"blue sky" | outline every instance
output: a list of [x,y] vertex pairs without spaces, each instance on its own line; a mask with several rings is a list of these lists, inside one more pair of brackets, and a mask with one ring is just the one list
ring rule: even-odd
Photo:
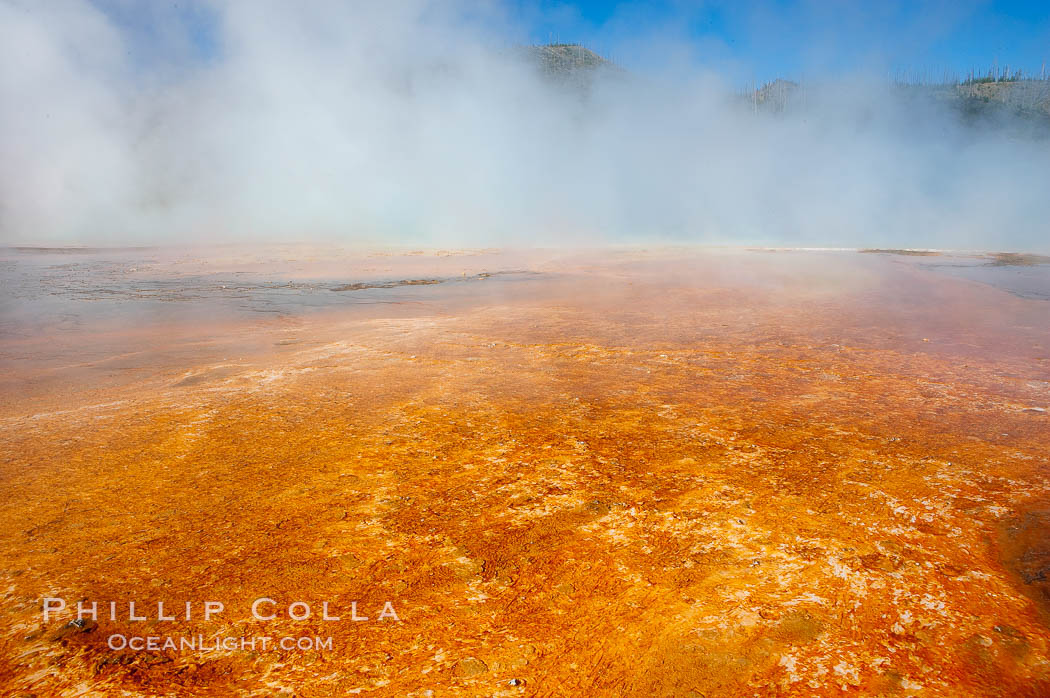
[[[1039,74],[1050,58],[1050,0],[1001,2],[966,0],[848,2],[843,0],[772,0],[765,2],[717,0],[622,0],[489,0],[509,33],[502,41],[581,43],[626,67],[638,71],[673,69],[684,66],[715,71],[734,83],[762,82],[778,77],[798,78],[835,76],[865,71],[878,75],[939,78],[949,73],[962,78],[974,67],[980,75],[995,65]],[[166,59],[163,39],[175,17],[191,40],[196,59],[211,60],[223,52],[215,23],[216,13],[194,0],[166,3],[137,2],[133,0],[92,0],[131,32],[140,64]]]
[[[618,62],[635,68],[669,59],[683,60],[720,70],[738,79],[844,73],[858,70],[938,76],[948,70],[964,76],[973,66],[982,72],[996,64],[1038,73],[1050,58],[1050,2],[1044,0],[1005,2],[978,2],[971,0],[931,2],[880,1],[863,3],[819,0],[756,2],[692,2],[667,0],[618,2],[541,0],[515,0],[532,42],[581,42],[601,52],[611,53]],[[663,41],[669,47],[662,53],[653,49]]]

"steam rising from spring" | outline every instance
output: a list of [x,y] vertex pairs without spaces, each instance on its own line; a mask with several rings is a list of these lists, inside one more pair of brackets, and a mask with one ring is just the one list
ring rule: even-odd
[[238,2],[197,8],[208,20],[210,48],[202,52],[200,32],[157,5],[149,33],[120,21],[121,2],[102,10],[82,0],[49,3],[0,2],[0,241],[118,243],[321,239],[387,243],[517,245],[535,243],[665,240],[744,244],[1046,249],[1050,206],[1050,138],[1005,124],[966,125],[946,101],[920,97],[862,75],[808,84],[784,111],[765,109],[711,72],[689,66],[651,76],[606,65],[557,77],[545,73],[502,7],[472,3],[284,3]]

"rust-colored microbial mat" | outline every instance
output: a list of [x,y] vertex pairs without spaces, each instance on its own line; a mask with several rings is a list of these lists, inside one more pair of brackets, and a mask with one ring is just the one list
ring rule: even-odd
[[[1050,301],[938,269],[937,258],[848,252],[671,249],[546,252],[376,253],[296,248],[249,251],[9,251],[3,258],[0,550],[0,688],[4,695],[495,696],[1050,695]],[[120,642],[150,638],[204,641],[192,648],[135,649]],[[76,602],[97,603],[97,618],[76,621]],[[43,622],[45,597],[67,604]],[[224,606],[205,619],[208,601]]]

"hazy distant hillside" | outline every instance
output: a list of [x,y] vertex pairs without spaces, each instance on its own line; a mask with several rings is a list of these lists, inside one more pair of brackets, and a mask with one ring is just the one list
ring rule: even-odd
[[544,76],[558,83],[573,87],[587,88],[598,75],[618,74],[623,75],[625,71],[596,53],[578,44],[549,44],[551,45],[521,47],[521,51],[527,61],[536,66]]
[[1050,80],[1016,80],[931,87],[927,88],[936,97],[943,99],[956,100],[959,108],[969,117],[995,116],[1002,114],[1010,114],[1044,121],[1050,126]]
[[611,66],[611,63],[592,51],[578,44],[552,44],[541,46],[532,46],[524,48],[529,56],[534,60],[547,72],[554,74]]
[[[1007,125],[1014,130],[1021,129],[1032,134],[1050,136],[1050,80],[1018,80],[938,84],[901,84],[894,87],[907,99],[930,100],[936,103],[945,104],[956,111],[963,122],[973,126],[992,128]],[[546,76],[560,83],[585,88],[599,75],[613,73],[622,76],[628,74],[623,69],[594,52],[578,44],[552,44],[550,45],[521,47],[521,53]],[[757,111],[778,113],[802,108],[806,101],[807,91],[819,88],[784,79],[776,79],[756,89],[745,92],[743,96],[750,107]]]
[[798,101],[802,95],[799,83],[782,79],[776,79],[755,90],[749,97],[752,102],[753,106],[774,111],[782,111],[788,106]]
[[[1050,136],[1050,80],[1005,80],[996,82],[984,82],[937,84],[901,84],[894,87],[907,100],[928,100],[932,103],[943,104],[956,111],[963,122],[970,125],[991,128],[1007,126],[1014,130],[1021,129],[1034,135]],[[792,81],[777,79],[743,95],[744,99],[756,110],[775,113],[802,108],[806,100],[808,87]]]

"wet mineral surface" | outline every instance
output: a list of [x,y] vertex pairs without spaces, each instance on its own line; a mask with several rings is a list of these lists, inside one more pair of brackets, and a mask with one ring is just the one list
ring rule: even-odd
[[[1050,686],[1050,303],[928,268],[929,257],[845,252],[632,248],[591,251],[370,252],[300,248],[259,251],[7,251],[0,259],[4,292],[1,344],[0,689],[5,695],[745,696],[802,695],[1042,696]],[[121,639],[153,637],[158,649],[120,647]],[[44,598],[62,599],[67,607],[43,619]],[[77,623],[77,601],[98,613]],[[281,647],[282,637],[311,645]]]

